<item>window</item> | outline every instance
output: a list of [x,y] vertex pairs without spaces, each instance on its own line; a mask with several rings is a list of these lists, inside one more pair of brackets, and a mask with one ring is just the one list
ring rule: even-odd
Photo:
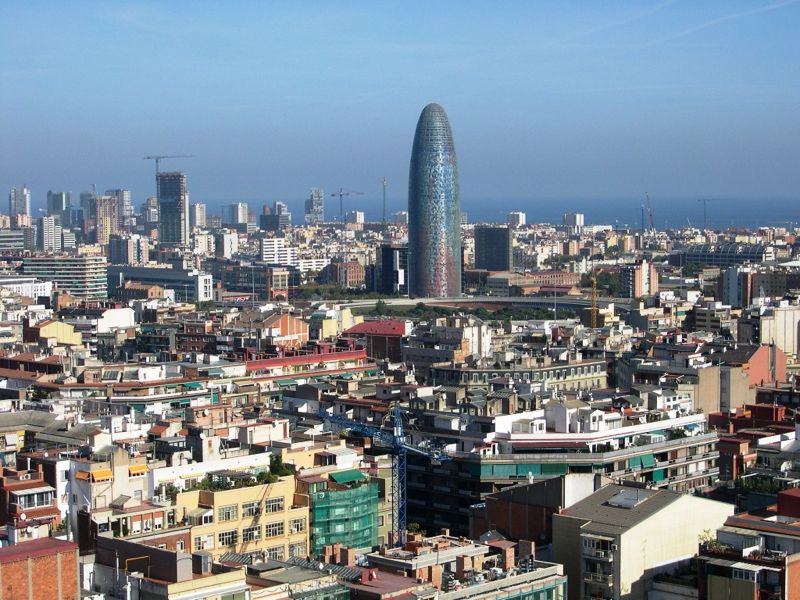
[[242,504],[242,509],[243,517],[252,517],[260,515],[261,511],[260,502],[248,502]]
[[293,519],[289,521],[290,529],[291,534],[298,533],[305,531],[306,527],[306,518],[299,518],[297,519]]
[[305,558],[307,555],[307,546],[305,542],[290,544],[289,547],[289,557],[296,557]]
[[256,526],[247,527],[242,530],[242,538],[243,542],[248,542],[257,541],[261,539],[261,525],[254,525]]
[[61,481],[64,482],[68,481],[69,479],[69,470],[66,470],[61,472]]
[[234,505],[223,506],[218,509],[218,521],[221,522],[233,520],[237,519],[238,515],[238,505],[234,504]]
[[732,571],[733,579],[737,580],[750,581],[755,581],[755,572],[741,569],[733,569]]
[[264,513],[271,513],[280,512],[284,511],[284,497],[279,498],[269,499],[265,501],[264,508]]
[[218,533],[218,541],[221,546],[231,546],[236,544],[238,540],[238,530],[229,530]]
[[176,550],[179,551],[183,551],[185,547],[184,541],[182,540],[177,540],[176,545]]
[[166,544],[158,544],[158,546],[156,546],[160,549],[165,549],[167,548]]
[[214,549],[214,541],[213,534],[204,535],[198,536],[194,538],[194,545],[195,551]]
[[383,515],[379,515],[378,518],[378,525],[379,527],[383,527],[385,522],[385,516]]
[[134,499],[138,501],[141,501],[142,499],[142,491],[140,490],[135,490],[134,493]]
[[267,548],[265,552],[267,559],[276,560],[284,560],[284,546],[275,546],[277,547]]
[[161,530],[163,527],[163,516],[156,516],[154,519],[154,529],[157,530]]
[[272,537],[279,536],[284,534],[284,522],[280,521],[279,522],[267,523],[265,526],[265,537]]
[[144,526],[143,524],[144,531],[150,531],[152,528],[152,523],[151,519],[145,519],[144,522]]

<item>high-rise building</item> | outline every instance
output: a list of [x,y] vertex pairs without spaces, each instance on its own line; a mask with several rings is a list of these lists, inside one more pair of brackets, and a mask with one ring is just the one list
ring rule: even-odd
[[158,223],[159,217],[159,208],[158,199],[155,197],[148,197],[142,207],[141,215],[143,222],[150,224],[154,224]]
[[190,210],[190,228],[206,228],[206,205],[202,203],[196,203],[191,205]]
[[297,248],[292,246],[287,246],[285,238],[263,238],[261,241],[261,257],[262,261],[270,264],[285,266],[295,266],[297,262]]
[[475,246],[475,268],[493,271],[510,271],[513,267],[513,255],[511,229],[506,226],[476,226],[474,230]]
[[519,211],[513,211],[508,213],[507,222],[510,226],[515,227],[526,226],[526,213]]
[[228,223],[233,224],[246,224],[248,221],[248,207],[247,203],[237,202],[229,205],[228,219]]
[[584,213],[564,213],[562,217],[563,225],[572,233],[580,233],[584,226]]
[[108,255],[110,264],[145,265],[149,262],[149,241],[147,237],[136,234],[127,236],[113,235],[109,241],[109,250]]
[[274,201],[270,214],[262,214],[259,218],[259,228],[268,231],[281,231],[291,225],[291,215],[286,204],[280,201]]
[[116,210],[118,221],[118,229],[128,227],[132,224],[133,210],[131,195],[130,190],[124,189],[111,189],[106,191],[105,195],[114,197],[116,201]]
[[382,244],[378,251],[376,275],[376,291],[381,294],[394,295],[408,295],[408,281],[407,277],[408,263],[408,248],[405,246],[389,244]]
[[363,225],[365,221],[365,215],[363,211],[357,211],[348,211],[345,216],[345,222],[348,224],[354,224]]
[[9,193],[9,214],[12,218],[17,215],[31,215],[31,196],[29,188],[25,185],[20,188],[12,187]]
[[159,233],[159,240],[162,245],[167,245],[187,247],[189,239],[189,201],[186,182],[186,175],[182,172],[158,172],[157,177],[158,203],[159,213],[158,225]]
[[71,192],[59,192],[47,191],[47,215],[55,218],[61,226],[70,226],[69,222],[71,202]]
[[659,283],[658,272],[653,264],[645,260],[641,260],[635,264],[623,266],[620,270],[620,297],[629,298],[637,298],[648,296],[657,295],[659,288]]
[[224,231],[215,234],[214,239],[215,256],[226,258],[232,258],[239,250],[239,236],[238,232]]
[[429,104],[423,109],[418,122],[413,144],[410,164],[408,209],[409,221],[409,294],[420,297],[439,297],[458,296],[461,292],[461,252],[459,187],[456,155],[451,128],[444,109],[437,104]]
[[107,245],[110,237],[119,231],[118,223],[119,224],[117,211],[118,209],[118,200],[116,196],[110,195],[95,196],[95,224],[96,240],[99,245]]
[[62,243],[61,228],[58,224],[57,220],[55,216],[46,216],[39,219],[38,230],[38,248],[46,252],[59,252],[62,248]]
[[311,225],[321,225],[324,221],[324,191],[320,188],[311,188],[309,197],[305,201],[305,223]]

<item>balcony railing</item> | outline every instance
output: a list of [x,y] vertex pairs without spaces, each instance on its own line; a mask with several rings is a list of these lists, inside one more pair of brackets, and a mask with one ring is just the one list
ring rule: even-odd
[[597,583],[607,585],[609,586],[613,584],[613,575],[609,574],[593,572],[589,572],[584,574],[584,581],[592,583]]

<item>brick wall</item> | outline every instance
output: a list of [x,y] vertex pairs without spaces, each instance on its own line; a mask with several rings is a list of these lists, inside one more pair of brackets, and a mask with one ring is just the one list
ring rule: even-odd
[[34,600],[79,600],[78,569],[78,550],[69,551],[11,561],[0,564],[0,600],[20,600],[30,598]]

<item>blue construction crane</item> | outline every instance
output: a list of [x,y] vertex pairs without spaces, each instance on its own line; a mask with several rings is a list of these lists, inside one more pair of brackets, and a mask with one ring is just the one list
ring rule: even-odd
[[401,546],[405,544],[407,531],[407,454],[411,452],[426,457],[437,464],[450,458],[445,451],[432,445],[421,447],[407,443],[403,426],[400,403],[396,401],[386,417],[391,416],[391,434],[381,426],[371,425],[336,415],[331,415],[321,411],[319,416],[330,423],[357,434],[372,438],[376,442],[389,448],[393,457],[391,482],[392,500],[392,538],[394,545]]

